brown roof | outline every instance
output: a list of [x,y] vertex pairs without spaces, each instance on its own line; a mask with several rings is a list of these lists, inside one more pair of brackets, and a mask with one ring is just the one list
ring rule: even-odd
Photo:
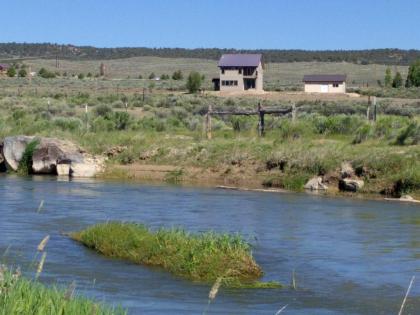
[[303,82],[342,82],[346,81],[346,75],[338,74],[323,74],[321,75],[304,75]]

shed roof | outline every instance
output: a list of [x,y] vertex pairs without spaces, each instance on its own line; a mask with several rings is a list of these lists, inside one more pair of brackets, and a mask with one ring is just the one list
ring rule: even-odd
[[304,75],[303,82],[342,82],[346,81],[347,76],[346,75],[338,74],[322,74],[318,75]]
[[220,59],[219,62],[218,66],[221,67],[257,67],[260,63],[262,58],[262,54],[223,54]]

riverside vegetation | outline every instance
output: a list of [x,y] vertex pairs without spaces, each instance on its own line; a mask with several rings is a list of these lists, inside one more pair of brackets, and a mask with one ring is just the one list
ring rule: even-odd
[[[395,102],[391,99],[379,100],[377,122],[366,121],[367,100],[303,100],[296,103],[297,117],[295,121],[288,117],[280,118],[271,116],[266,118],[266,134],[264,138],[257,137],[257,121],[255,117],[214,117],[213,122],[213,140],[207,140],[203,132],[203,120],[209,104],[215,109],[232,110],[243,108],[253,109],[260,100],[254,97],[223,98],[210,95],[196,95],[172,92],[148,93],[144,96],[140,93],[85,93],[57,94],[45,92],[41,95],[7,93],[0,98],[0,137],[19,134],[46,136],[72,140],[94,154],[106,154],[110,157],[106,175],[130,177],[129,166],[137,164],[172,165],[177,167],[177,181],[194,180],[205,180],[209,173],[214,173],[219,180],[227,180],[231,183],[251,179],[265,185],[295,190],[300,190],[308,179],[314,176],[322,176],[331,182],[335,182],[341,162],[349,162],[366,184],[360,192],[382,194],[396,197],[409,193],[418,196],[420,191],[420,126],[420,101]],[[266,99],[262,101],[263,106],[290,106],[289,102]],[[117,165],[126,165],[129,170],[117,171]],[[203,170],[201,174],[192,174],[191,167]]]
[[243,240],[239,235],[219,234],[211,232],[199,234],[192,234],[180,229],[160,229],[153,231],[141,224],[117,222],[108,222],[89,227],[81,231],[69,234],[71,238],[104,255],[127,260],[139,264],[161,267],[175,275],[195,281],[208,283],[221,282],[224,286],[246,288],[275,288],[281,286],[275,282],[259,282],[258,280],[263,274],[262,270],[252,257],[250,245]]
[[72,297],[73,292],[55,287],[46,287],[39,282],[26,279],[21,276],[19,271],[14,272],[4,267],[0,266],[0,315],[28,314],[39,315],[49,314],[84,315],[92,314],[103,315],[122,315],[127,313],[121,309],[115,309],[107,307],[80,296]]

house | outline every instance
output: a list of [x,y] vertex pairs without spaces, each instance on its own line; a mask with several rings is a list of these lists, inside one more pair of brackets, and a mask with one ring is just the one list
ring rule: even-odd
[[328,74],[326,75],[304,75],[303,81],[304,83],[304,91],[308,93],[346,93],[346,75],[336,74]]
[[225,54],[221,56],[218,64],[219,70],[219,78],[212,79],[215,90],[226,91],[243,91],[248,90],[263,91],[263,79],[262,54]]
[[0,64],[0,74],[5,74],[9,68],[9,65],[5,64]]

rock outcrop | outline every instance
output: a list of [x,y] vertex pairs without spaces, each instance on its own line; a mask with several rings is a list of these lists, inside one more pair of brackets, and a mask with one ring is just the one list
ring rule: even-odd
[[364,186],[364,181],[359,179],[344,178],[339,180],[339,189],[342,191],[356,192]]
[[35,137],[25,136],[15,136],[13,137],[6,137],[3,142],[2,154],[6,164],[6,167],[16,171],[18,168],[20,160],[21,160],[27,145],[32,141],[33,141]]
[[322,177],[314,177],[308,181],[304,186],[305,189],[310,190],[327,190],[328,188],[328,186],[323,183],[323,181]]
[[62,176],[87,177],[92,177],[103,171],[104,165],[104,157],[90,155],[72,142],[53,138],[17,136],[5,137],[3,147],[2,154],[8,168],[15,171],[18,169],[19,163],[28,144],[33,140],[37,140],[38,144],[34,150],[32,157],[32,170],[34,174],[56,174]]
[[356,192],[361,189],[364,185],[364,181],[363,180],[356,176],[356,172],[352,166],[349,162],[343,162],[341,165],[340,173],[340,177],[338,183],[338,187],[340,191]]

